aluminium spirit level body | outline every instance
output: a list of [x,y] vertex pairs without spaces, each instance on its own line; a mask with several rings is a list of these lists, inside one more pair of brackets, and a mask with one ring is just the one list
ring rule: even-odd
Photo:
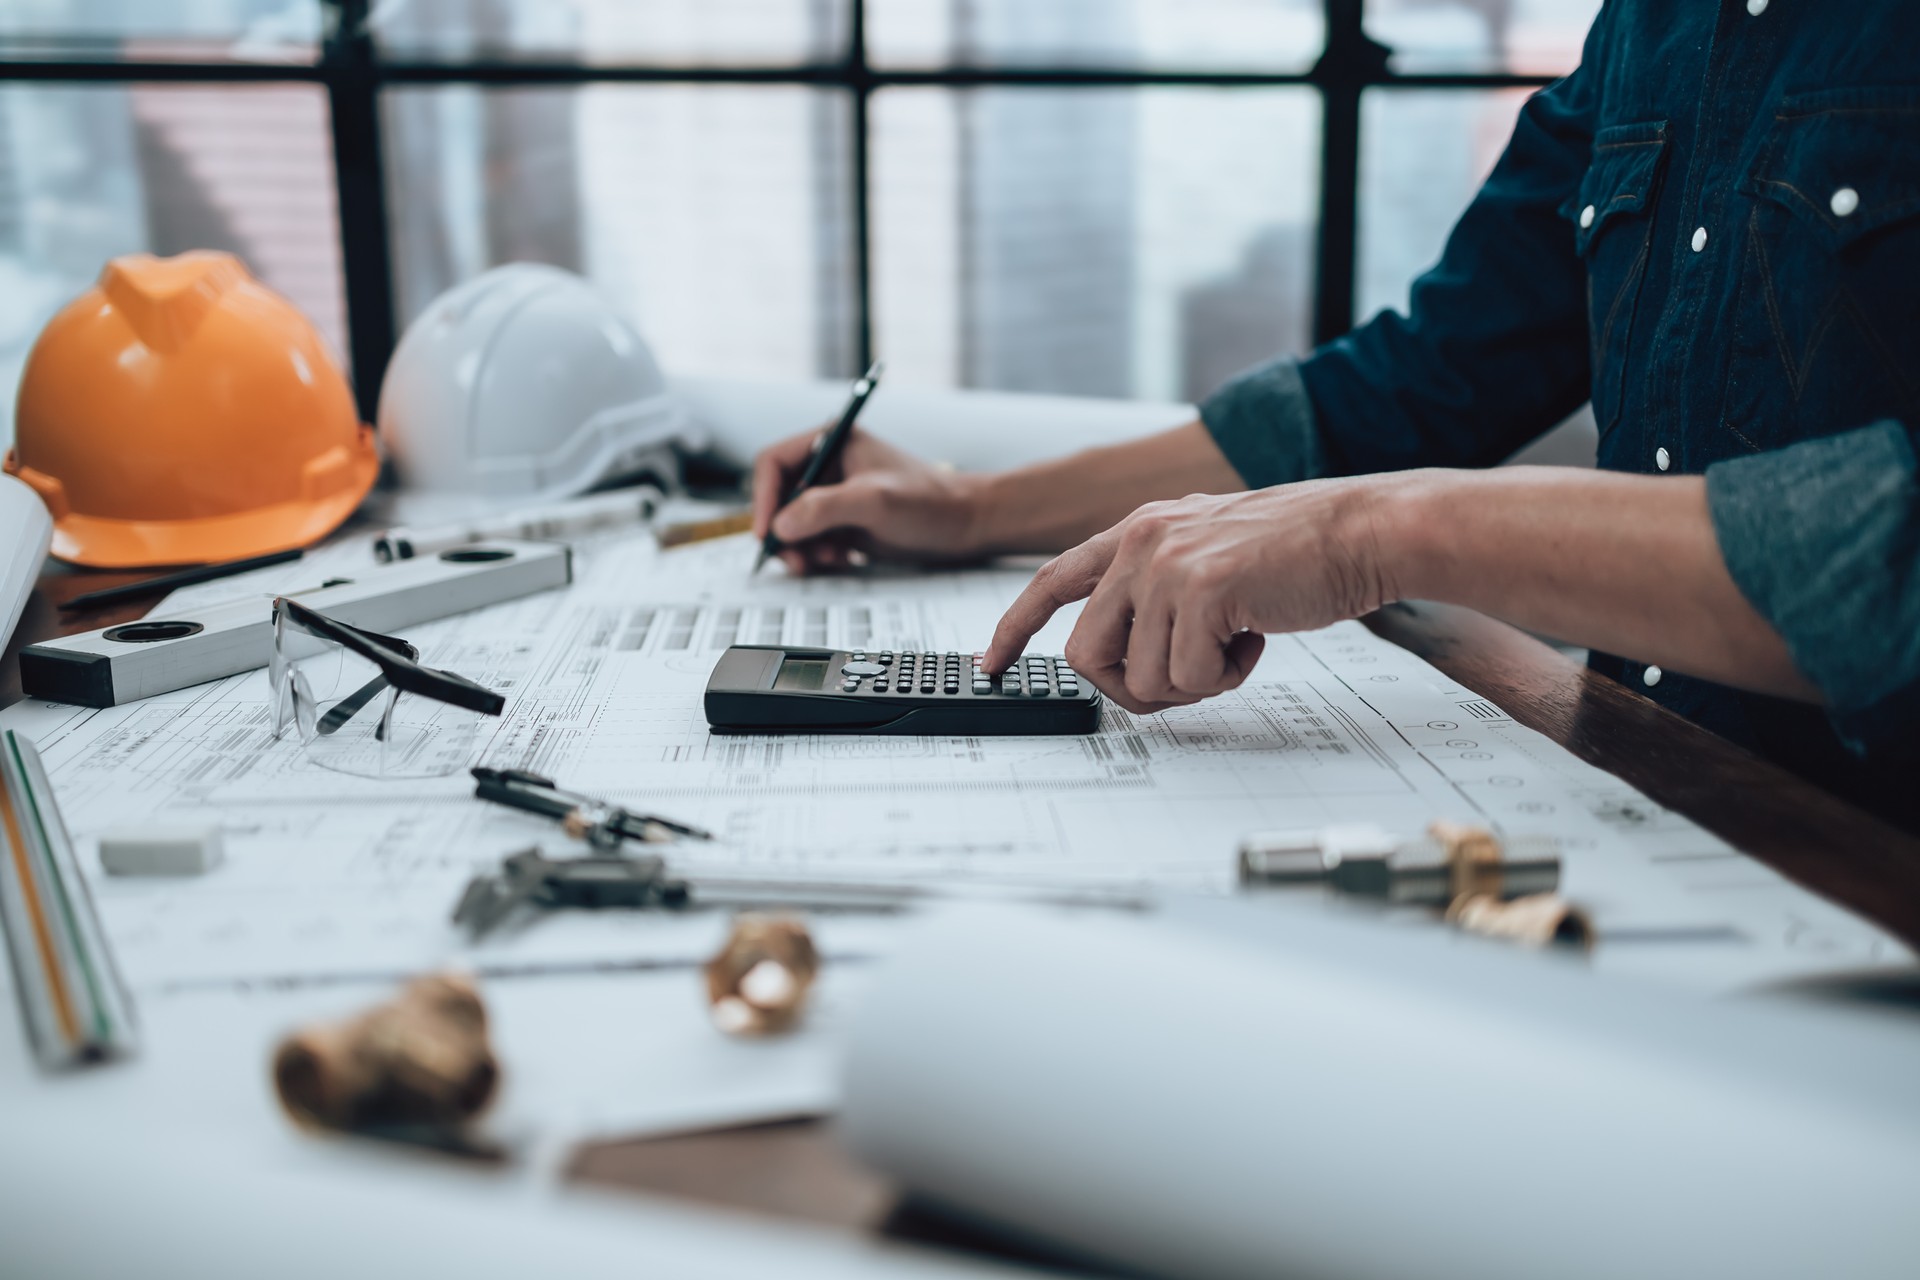
[[[23,690],[29,697],[96,707],[112,706],[265,667],[273,654],[271,596],[263,594],[28,646],[19,654]],[[348,582],[337,579],[309,591],[281,593],[342,622],[374,632],[387,633],[568,584],[572,578],[570,548],[560,544],[499,541],[387,565],[372,565]]]

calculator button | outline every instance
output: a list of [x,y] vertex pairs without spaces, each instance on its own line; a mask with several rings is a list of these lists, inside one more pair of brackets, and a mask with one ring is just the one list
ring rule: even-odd
[[868,656],[865,651],[852,651],[851,656],[855,661],[865,661]]
[[896,654],[890,652],[877,655],[877,661],[883,664],[890,665],[895,661]]
[[856,660],[844,664],[841,669],[843,676],[854,679],[858,678],[885,675],[887,669],[879,664],[861,660]]
[[856,692],[859,688],[859,684],[858,680],[850,679],[842,684],[843,691],[848,692]]
[[974,694],[988,694],[992,692],[992,687],[990,682],[979,681],[972,684],[971,689]]

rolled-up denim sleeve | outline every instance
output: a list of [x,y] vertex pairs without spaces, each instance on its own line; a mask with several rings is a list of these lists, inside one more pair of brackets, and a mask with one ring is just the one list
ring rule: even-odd
[[1296,359],[1281,357],[1236,376],[1203,403],[1200,416],[1215,442],[1249,488],[1256,489],[1318,477],[1324,473],[1325,465],[1312,403],[1302,381]]
[[1328,474],[1345,475],[1431,465],[1491,465],[1563,419],[1588,398],[1591,388],[1584,265],[1576,251],[1574,226],[1564,211],[1591,159],[1609,21],[1604,10],[1590,34],[1580,69],[1528,101],[1502,158],[1452,231],[1440,262],[1414,282],[1408,313],[1387,312],[1298,360],[1282,358],[1238,376],[1203,405],[1202,419],[1243,480],[1252,488]]
[[1706,474],[1710,511],[1722,554],[1736,585],[1782,637],[1798,668],[1822,691],[1837,729],[1854,749],[1868,753],[1896,743],[1911,747],[1920,710],[1920,468],[1915,427],[1889,422],[1711,466]]

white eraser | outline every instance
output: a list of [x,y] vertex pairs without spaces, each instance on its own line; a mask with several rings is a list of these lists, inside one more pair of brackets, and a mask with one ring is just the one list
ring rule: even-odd
[[101,865],[109,874],[125,876],[181,876],[202,874],[216,868],[225,859],[222,832],[218,826],[181,826],[140,829],[116,829],[103,834],[98,841]]

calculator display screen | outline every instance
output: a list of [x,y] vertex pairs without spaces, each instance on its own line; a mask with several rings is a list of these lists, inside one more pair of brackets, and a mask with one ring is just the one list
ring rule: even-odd
[[815,659],[787,657],[782,662],[772,687],[779,690],[802,691],[819,691],[825,687],[830,663],[829,659]]

